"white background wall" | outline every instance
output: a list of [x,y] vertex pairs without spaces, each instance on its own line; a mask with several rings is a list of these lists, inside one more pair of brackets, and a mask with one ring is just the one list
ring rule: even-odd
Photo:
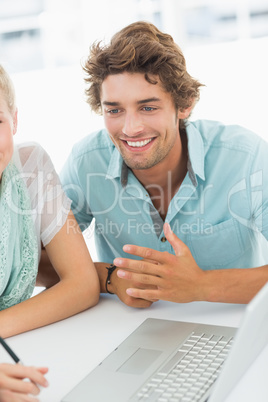
[[[190,119],[197,119],[202,118],[218,120],[228,123],[236,123],[244,126],[254,131],[264,138],[268,140],[267,103],[268,85],[268,59],[267,54],[268,38],[264,38],[209,45],[204,45],[185,49],[184,53],[186,58],[189,72],[196,78],[206,85],[201,91],[201,97]],[[34,140],[42,144],[51,156],[57,170],[60,170],[73,144],[80,139],[91,132],[103,126],[102,117],[92,114],[85,100],[82,67],[79,65],[11,74],[16,88],[19,113],[19,129],[15,138],[16,142]]]

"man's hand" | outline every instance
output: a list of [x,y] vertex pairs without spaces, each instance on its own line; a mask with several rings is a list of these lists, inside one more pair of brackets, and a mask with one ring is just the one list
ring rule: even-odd
[[[117,270],[113,273],[112,282],[112,286],[109,286],[111,292],[116,294],[121,301],[127,305],[132,307],[141,308],[146,308],[150,306],[154,302],[158,300],[152,299],[145,299],[138,297],[133,297],[127,293],[127,289],[134,287],[137,289],[155,289],[155,286],[149,286],[151,285],[144,286],[144,284],[137,281],[129,280],[123,280],[116,274]],[[131,273],[131,271],[128,272]]]
[[[0,366],[0,402],[28,402],[39,401],[34,397],[30,395],[38,395],[40,391],[39,386],[44,386],[45,388],[48,384],[44,376],[48,370],[47,368],[38,368],[23,366],[19,364],[10,364],[2,363]],[[31,381],[24,381],[25,378]]]
[[[126,280],[126,293],[133,298],[138,298],[146,300],[163,300],[182,303],[200,300],[204,300],[203,292],[202,281],[206,273],[199,268],[194,259],[189,249],[171,230],[169,224],[165,223],[164,228],[164,232],[167,239],[174,249],[175,255],[165,252],[161,252],[147,248],[131,245],[124,245],[123,250],[128,253],[141,257],[146,260],[136,260],[121,258],[117,258],[113,261],[116,266],[124,268],[117,270],[117,276]],[[130,282],[139,284],[141,286],[134,286],[128,287]]]

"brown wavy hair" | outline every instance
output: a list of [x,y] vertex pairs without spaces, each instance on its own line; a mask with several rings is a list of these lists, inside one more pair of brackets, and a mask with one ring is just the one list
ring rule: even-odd
[[113,36],[109,44],[105,45],[100,42],[95,43],[91,46],[89,56],[85,62],[83,68],[86,74],[85,80],[87,87],[85,91],[86,99],[93,111],[102,114],[101,101],[101,86],[103,82],[108,75],[126,72],[133,73],[144,73],[145,79],[152,84],[156,84],[155,76],[158,76],[165,91],[171,94],[176,110],[182,111],[190,106],[199,99],[199,88],[203,85],[190,76],[187,71],[185,59],[181,50],[170,35],[162,32],[156,28],[153,24],[146,22],[140,21],[131,24],[121,30]]

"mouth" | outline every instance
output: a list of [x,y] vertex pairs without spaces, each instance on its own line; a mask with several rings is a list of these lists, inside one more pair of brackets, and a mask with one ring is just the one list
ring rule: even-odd
[[138,147],[138,148],[142,147],[146,145],[153,140],[151,139],[147,139],[149,140],[138,141],[132,142],[134,141],[126,141],[129,146],[134,147]]
[[142,150],[146,149],[151,145],[149,145],[154,139],[155,138],[152,138],[143,140],[135,141],[129,141],[123,140],[123,141],[128,149],[132,149],[135,148],[135,150]]

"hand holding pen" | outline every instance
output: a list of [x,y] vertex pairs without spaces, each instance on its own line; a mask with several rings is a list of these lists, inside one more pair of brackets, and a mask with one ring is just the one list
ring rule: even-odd
[[[43,375],[47,373],[48,369],[44,367],[39,368],[23,366],[20,360],[3,339],[0,336],[0,342],[15,362],[16,364],[0,363],[0,402],[33,402],[39,400],[30,395],[38,395],[40,391],[39,386],[47,387],[48,385],[47,381]],[[31,381],[23,381],[28,378]]]

